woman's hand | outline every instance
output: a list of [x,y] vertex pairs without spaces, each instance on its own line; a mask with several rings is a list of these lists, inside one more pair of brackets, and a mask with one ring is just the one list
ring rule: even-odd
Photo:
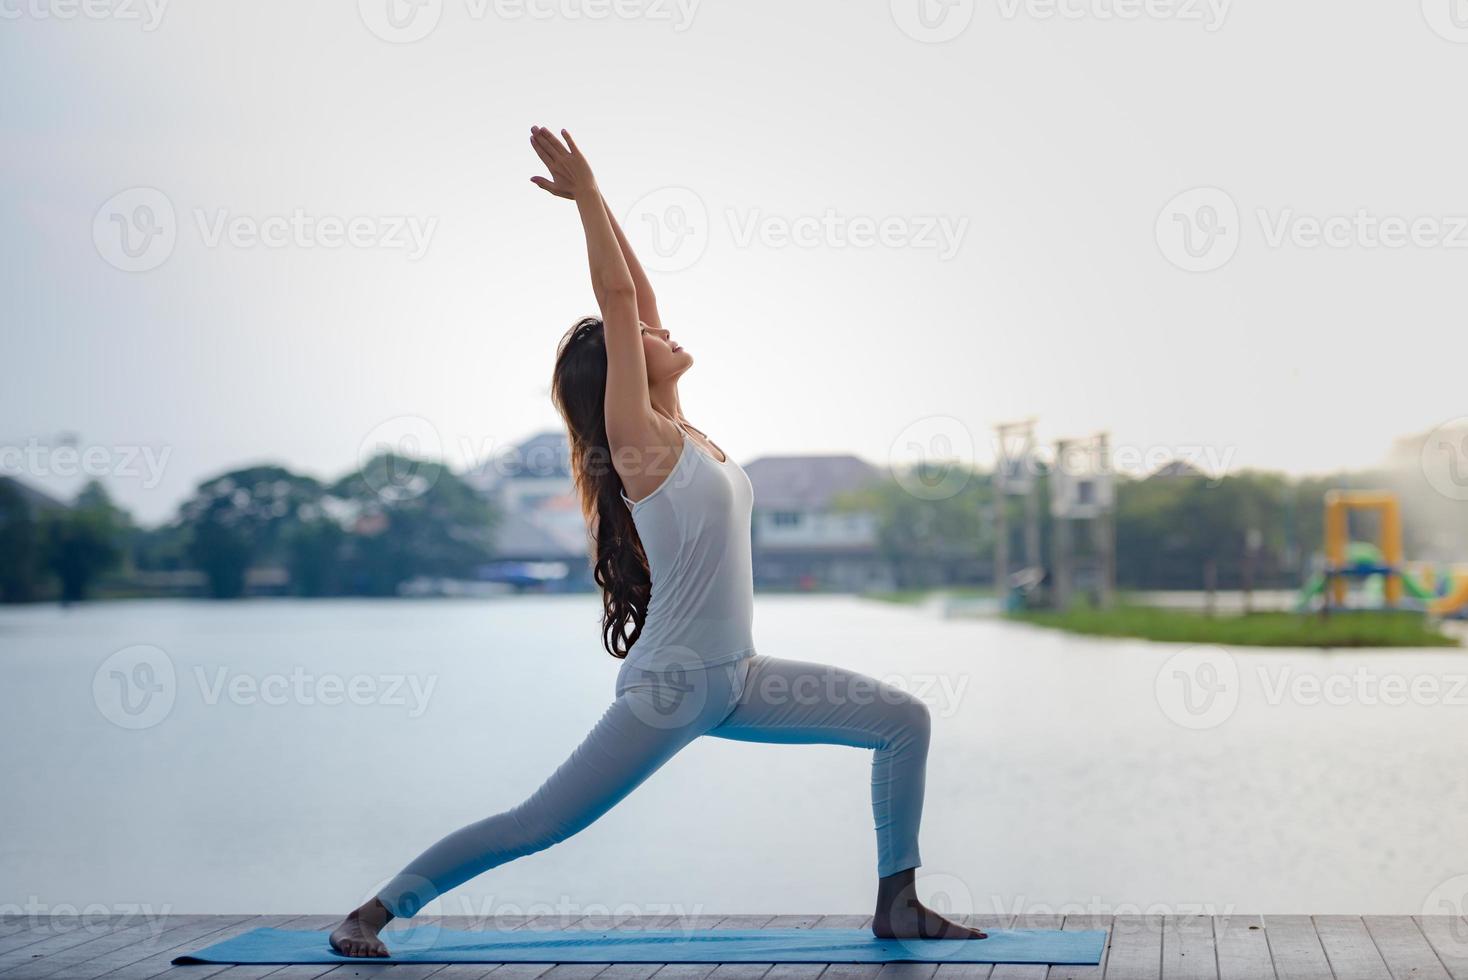
[[589,165],[567,130],[561,130],[565,145],[545,127],[533,126],[531,130],[531,144],[550,172],[550,179],[536,176],[530,178],[537,186],[558,197],[573,199],[579,195],[597,192],[595,180]]

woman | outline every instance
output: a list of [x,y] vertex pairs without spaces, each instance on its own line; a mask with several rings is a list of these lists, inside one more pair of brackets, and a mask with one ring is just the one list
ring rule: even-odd
[[568,838],[600,817],[692,740],[702,735],[761,742],[838,744],[874,749],[872,799],[877,836],[879,881],[872,931],[882,938],[986,938],[933,912],[917,901],[914,883],[929,731],[929,714],[922,702],[887,684],[836,668],[757,655],[752,637],[751,486],[742,468],[682,416],[677,384],[694,360],[663,328],[648,279],[602,197],[589,165],[568,133],[532,127],[530,141],[551,175],[530,179],[551,194],[575,201],[584,229],[593,288],[602,317],[580,320],[560,342],[553,378],[553,398],[568,427],[573,471],[595,547],[595,579],[603,593],[603,644],[611,655],[622,659],[613,702],[584,741],[529,799],[513,809],[462,828],[430,847],[330,934],[331,947],[350,957],[387,957],[379,932],[391,918],[415,915],[428,901],[487,870]]

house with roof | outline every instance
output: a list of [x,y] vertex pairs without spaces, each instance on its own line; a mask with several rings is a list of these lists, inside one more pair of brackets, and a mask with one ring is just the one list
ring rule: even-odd
[[861,591],[894,587],[890,564],[879,551],[877,514],[836,509],[835,500],[840,493],[861,488],[881,478],[878,468],[853,455],[763,456],[744,466],[754,489],[754,511],[752,523],[754,578],[757,587],[772,589],[819,589]]
[[[857,489],[880,478],[880,470],[854,455],[765,456],[743,465],[755,490],[752,535],[755,585],[762,589],[821,589],[859,591],[892,587],[892,571],[878,548],[878,527],[875,513],[836,510],[834,499],[844,491]],[[571,475],[567,437],[562,430],[539,433],[504,452],[465,477],[494,503],[499,514],[494,561],[481,570],[482,577],[523,587],[591,588],[587,531]]]
[[493,533],[494,559],[480,569],[480,578],[508,583],[517,587],[571,590],[590,587],[587,531],[571,476],[568,440],[563,430],[553,430],[540,433],[503,451],[466,476],[466,480],[494,504],[499,518]]

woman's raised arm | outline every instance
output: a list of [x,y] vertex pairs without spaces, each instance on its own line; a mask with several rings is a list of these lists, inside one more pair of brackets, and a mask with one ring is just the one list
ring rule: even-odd
[[656,329],[661,330],[662,326],[654,292],[650,282],[643,268],[610,208],[603,195],[603,203],[606,207],[608,217],[620,248],[634,281],[639,316],[643,322]]
[[[632,276],[635,287],[639,316],[642,321],[658,330],[662,327],[654,291],[647,275],[603,195],[601,195],[611,225],[624,259]],[[574,200],[575,195],[570,189],[550,180],[538,176],[531,178],[534,183],[556,196]],[[540,146],[536,145],[536,149],[549,168],[550,160]]]
[[551,172],[552,181],[532,177],[538,186],[575,200],[585,235],[592,286],[603,319],[608,365],[605,407],[607,437],[614,446],[645,446],[656,430],[649,395],[639,313],[637,284],[623,251],[621,237],[604,202],[589,164],[567,131],[563,129],[564,145],[549,130],[538,126],[531,129],[531,143]]

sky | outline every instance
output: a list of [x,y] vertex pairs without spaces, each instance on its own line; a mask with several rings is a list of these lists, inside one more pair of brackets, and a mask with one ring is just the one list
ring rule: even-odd
[[536,189],[529,126],[569,127],[652,274],[665,324],[696,360],[680,387],[686,416],[741,462],[768,454],[853,452],[880,464],[926,452],[991,460],[995,423],[1034,417],[1042,441],[1103,431],[1140,459],[1173,453],[1299,473],[1377,464],[1396,440],[1467,415],[1461,282],[1468,263],[1468,131],[1462,124],[1468,26],[1448,0],[1245,3],[1222,0],[740,0],[259,0],[246,4],[173,4],[163,0],[0,0],[0,469],[65,494],[92,470],[145,523],[166,520],[197,482],[244,463],[273,462],[331,479],[383,442],[473,465],[558,422],[547,393],[556,340],[577,317],[595,310],[574,206]]

